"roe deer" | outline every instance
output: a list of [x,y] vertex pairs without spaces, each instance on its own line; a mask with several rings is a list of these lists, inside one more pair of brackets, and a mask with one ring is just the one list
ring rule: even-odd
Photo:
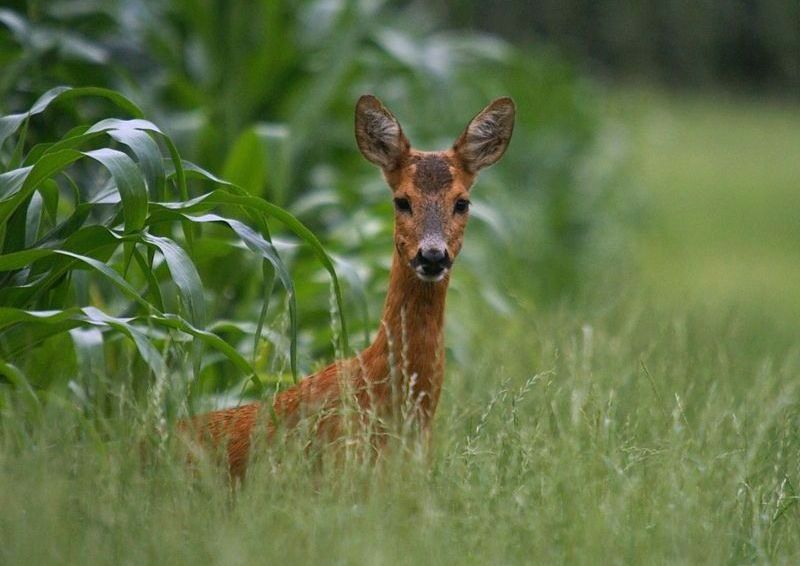
[[254,428],[262,422],[268,437],[275,433],[275,418],[282,426],[293,427],[304,417],[317,415],[316,435],[327,442],[342,436],[346,424],[336,412],[348,395],[362,415],[376,415],[378,421],[398,417],[402,403],[412,398],[414,418],[422,431],[427,433],[438,402],[443,381],[444,363],[443,327],[445,300],[451,268],[460,250],[469,212],[469,192],[479,170],[498,161],[505,151],[513,131],[515,107],[511,98],[498,98],[474,117],[452,147],[446,151],[426,152],[412,149],[396,118],[375,96],[365,95],[358,100],[355,115],[355,135],[359,149],[366,159],[380,167],[393,195],[395,213],[394,250],[386,299],[379,330],[372,344],[354,358],[336,362],[274,396],[272,404],[259,402],[197,416],[180,427],[197,433],[199,441],[226,450],[230,477],[242,479],[246,470]]

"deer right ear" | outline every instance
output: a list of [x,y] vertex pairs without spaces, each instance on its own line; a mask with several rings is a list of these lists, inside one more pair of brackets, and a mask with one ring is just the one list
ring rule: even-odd
[[355,119],[355,134],[359,149],[366,159],[388,171],[393,170],[398,167],[410,148],[410,144],[403,133],[400,124],[390,111],[375,97],[371,95],[364,95],[359,98],[356,106]]
[[515,117],[515,106],[512,98],[504,97],[495,100],[474,117],[454,145],[454,149],[468,171],[475,173],[485,167],[492,165],[500,159],[505,151],[512,135]]

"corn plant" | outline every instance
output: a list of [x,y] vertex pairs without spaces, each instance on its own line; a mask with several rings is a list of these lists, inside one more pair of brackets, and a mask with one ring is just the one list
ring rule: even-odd
[[[284,289],[288,318],[288,365],[297,379],[297,306],[292,278],[271,238],[268,221],[277,220],[310,248],[331,276],[338,318],[340,351],[348,350],[340,287],[332,262],[315,235],[288,212],[182,159],[170,137],[145,118],[137,106],[119,93],[108,89],[57,87],[43,94],[28,111],[0,117],[0,372],[6,381],[32,398],[60,381],[51,379],[56,366],[73,367],[63,361],[74,357],[76,373],[105,378],[126,370],[124,360],[146,367],[146,372],[129,372],[135,376],[147,375],[162,386],[171,376],[185,374],[193,384],[210,373],[229,385],[248,379],[256,392],[277,379],[259,371],[257,360],[268,330],[268,309],[276,280]],[[198,265],[214,265],[214,257],[244,252],[261,273],[259,284],[263,298],[255,325],[242,325],[216,318],[211,298],[218,290],[206,288]],[[112,117],[73,127],[58,139],[28,144],[28,129],[40,114],[79,109],[81,103],[103,99],[125,118]],[[224,335],[233,325],[247,339],[231,344]],[[66,376],[67,385],[86,396],[76,376]],[[48,369],[42,360],[59,361]],[[236,271],[227,274],[229,279],[237,279]]]

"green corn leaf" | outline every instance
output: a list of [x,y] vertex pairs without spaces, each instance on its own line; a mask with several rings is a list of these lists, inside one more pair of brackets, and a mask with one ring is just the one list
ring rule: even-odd
[[54,252],[49,249],[34,248],[7,254],[0,255],[0,272],[7,271],[18,270],[30,265],[40,258],[51,256]]
[[4,173],[0,174],[0,201],[4,200],[19,192],[32,169],[32,166],[14,169]]
[[164,257],[171,275],[181,295],[182,301],[187,310],[191,322],[201,328],[205,326],[206,320],[204,293],[201,280],[196,268],[187,254],[179,245],[169,238],[142,233],[142,241],[157,248]]
[[0,145],[2,145],[9,136],[13,135],[26,119],[33,115],[40,113],[54,100],[60,95],[70,89],[63,86],[51,89],[42,95],[34,104],[28,112],[19,113],[0,117]]
[[7,165],[11,169],[19,167],[23,159],[23,155],[29,122],[27,118],[23,123],[22,130],[18,135],[17,143]]
[[83,154],[99,162],[111,173],[121,197],[126,232],[139,230],[143,227],[147,215],[148,199],[147,189],[139,170],[134,162],[127,154],[113,149],[104,148],[87,152]]
[[35,165],[11,171],[0,176],[0,225],[4,225],[21,204],[36,190],[41,183],[74,162],[83,157],[82,153],[72,150],[65,150],[43,156]]
[[45,155],[56,153],[60,151],[72,149],[73,150],[89,145],[92,141],[102,137],[106,132],[100,131],[98,132],[77,132],[71,136],[67,135],[59,141],[54,143],[37,145],[28,154],[25,160],[26,164],[34,164],[40,160]]
[[149,120],[138,118],[126,120],[115,118],[108,118],[99,121],[86,130],[87,134],[107,131],[112,130],[133,130],[148,131],[163,136],[165,135],[161,129]]
[[29,248],[38,239],[38,235],[41,224],[43,204],[43,198],[40,193],[36,192],[32,196],[26,212],[24,247]]
[[40,188],[39,193],[42,197],[44,211],[47,219],[51,224],[55,225],[57,221],[58,208],[60,198],[58,185],[52,179],[43,183],[42,187]]
[[164,192],[165,184],[165,175],[161,153],[157,144],[145,131],[133,129],[117,129],[109,131],[109,135],[115,140],[128,146],[135,155],[145,178],[151,199],[156,200],[165,198]]
[[152,260],[148,261],[145,258],[139,250],[135,248],[134,253],[134,258],[142,271],[146,276],[148,280],[148,290],[153,298],[155,308],[159,311],[164,312],[164,305],[160,287],[155,275],[155,271],[152,266]]
[[10,217],[6,226],[6,233],[2,248],[4,253],[16,251],[25,247],[25,240],[27,233],[27,225],[28,211],[31,205],[32,195],[20,202],[20,205]]
[[142,113],[136,104],[116,91],[97,87],[84,87],[76,88],[65,86],[61,86],[51,89],[42,95],[27,112],[0,117],[0,146],[12,135],[17,131],[27,118],[45,111],[54,101],[80,97],[87,97],[92,96],[106,98],[127,113],[137,118],[142,117]]

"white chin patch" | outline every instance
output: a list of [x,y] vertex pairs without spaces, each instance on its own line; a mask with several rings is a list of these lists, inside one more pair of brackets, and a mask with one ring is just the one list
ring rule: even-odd
[[446,268],[443,271],[435,275],[424,274],[421,270],[415,270],[416,273],[419,279],[423,281],[432,283],[441,281],[445,276],[449,272]]

